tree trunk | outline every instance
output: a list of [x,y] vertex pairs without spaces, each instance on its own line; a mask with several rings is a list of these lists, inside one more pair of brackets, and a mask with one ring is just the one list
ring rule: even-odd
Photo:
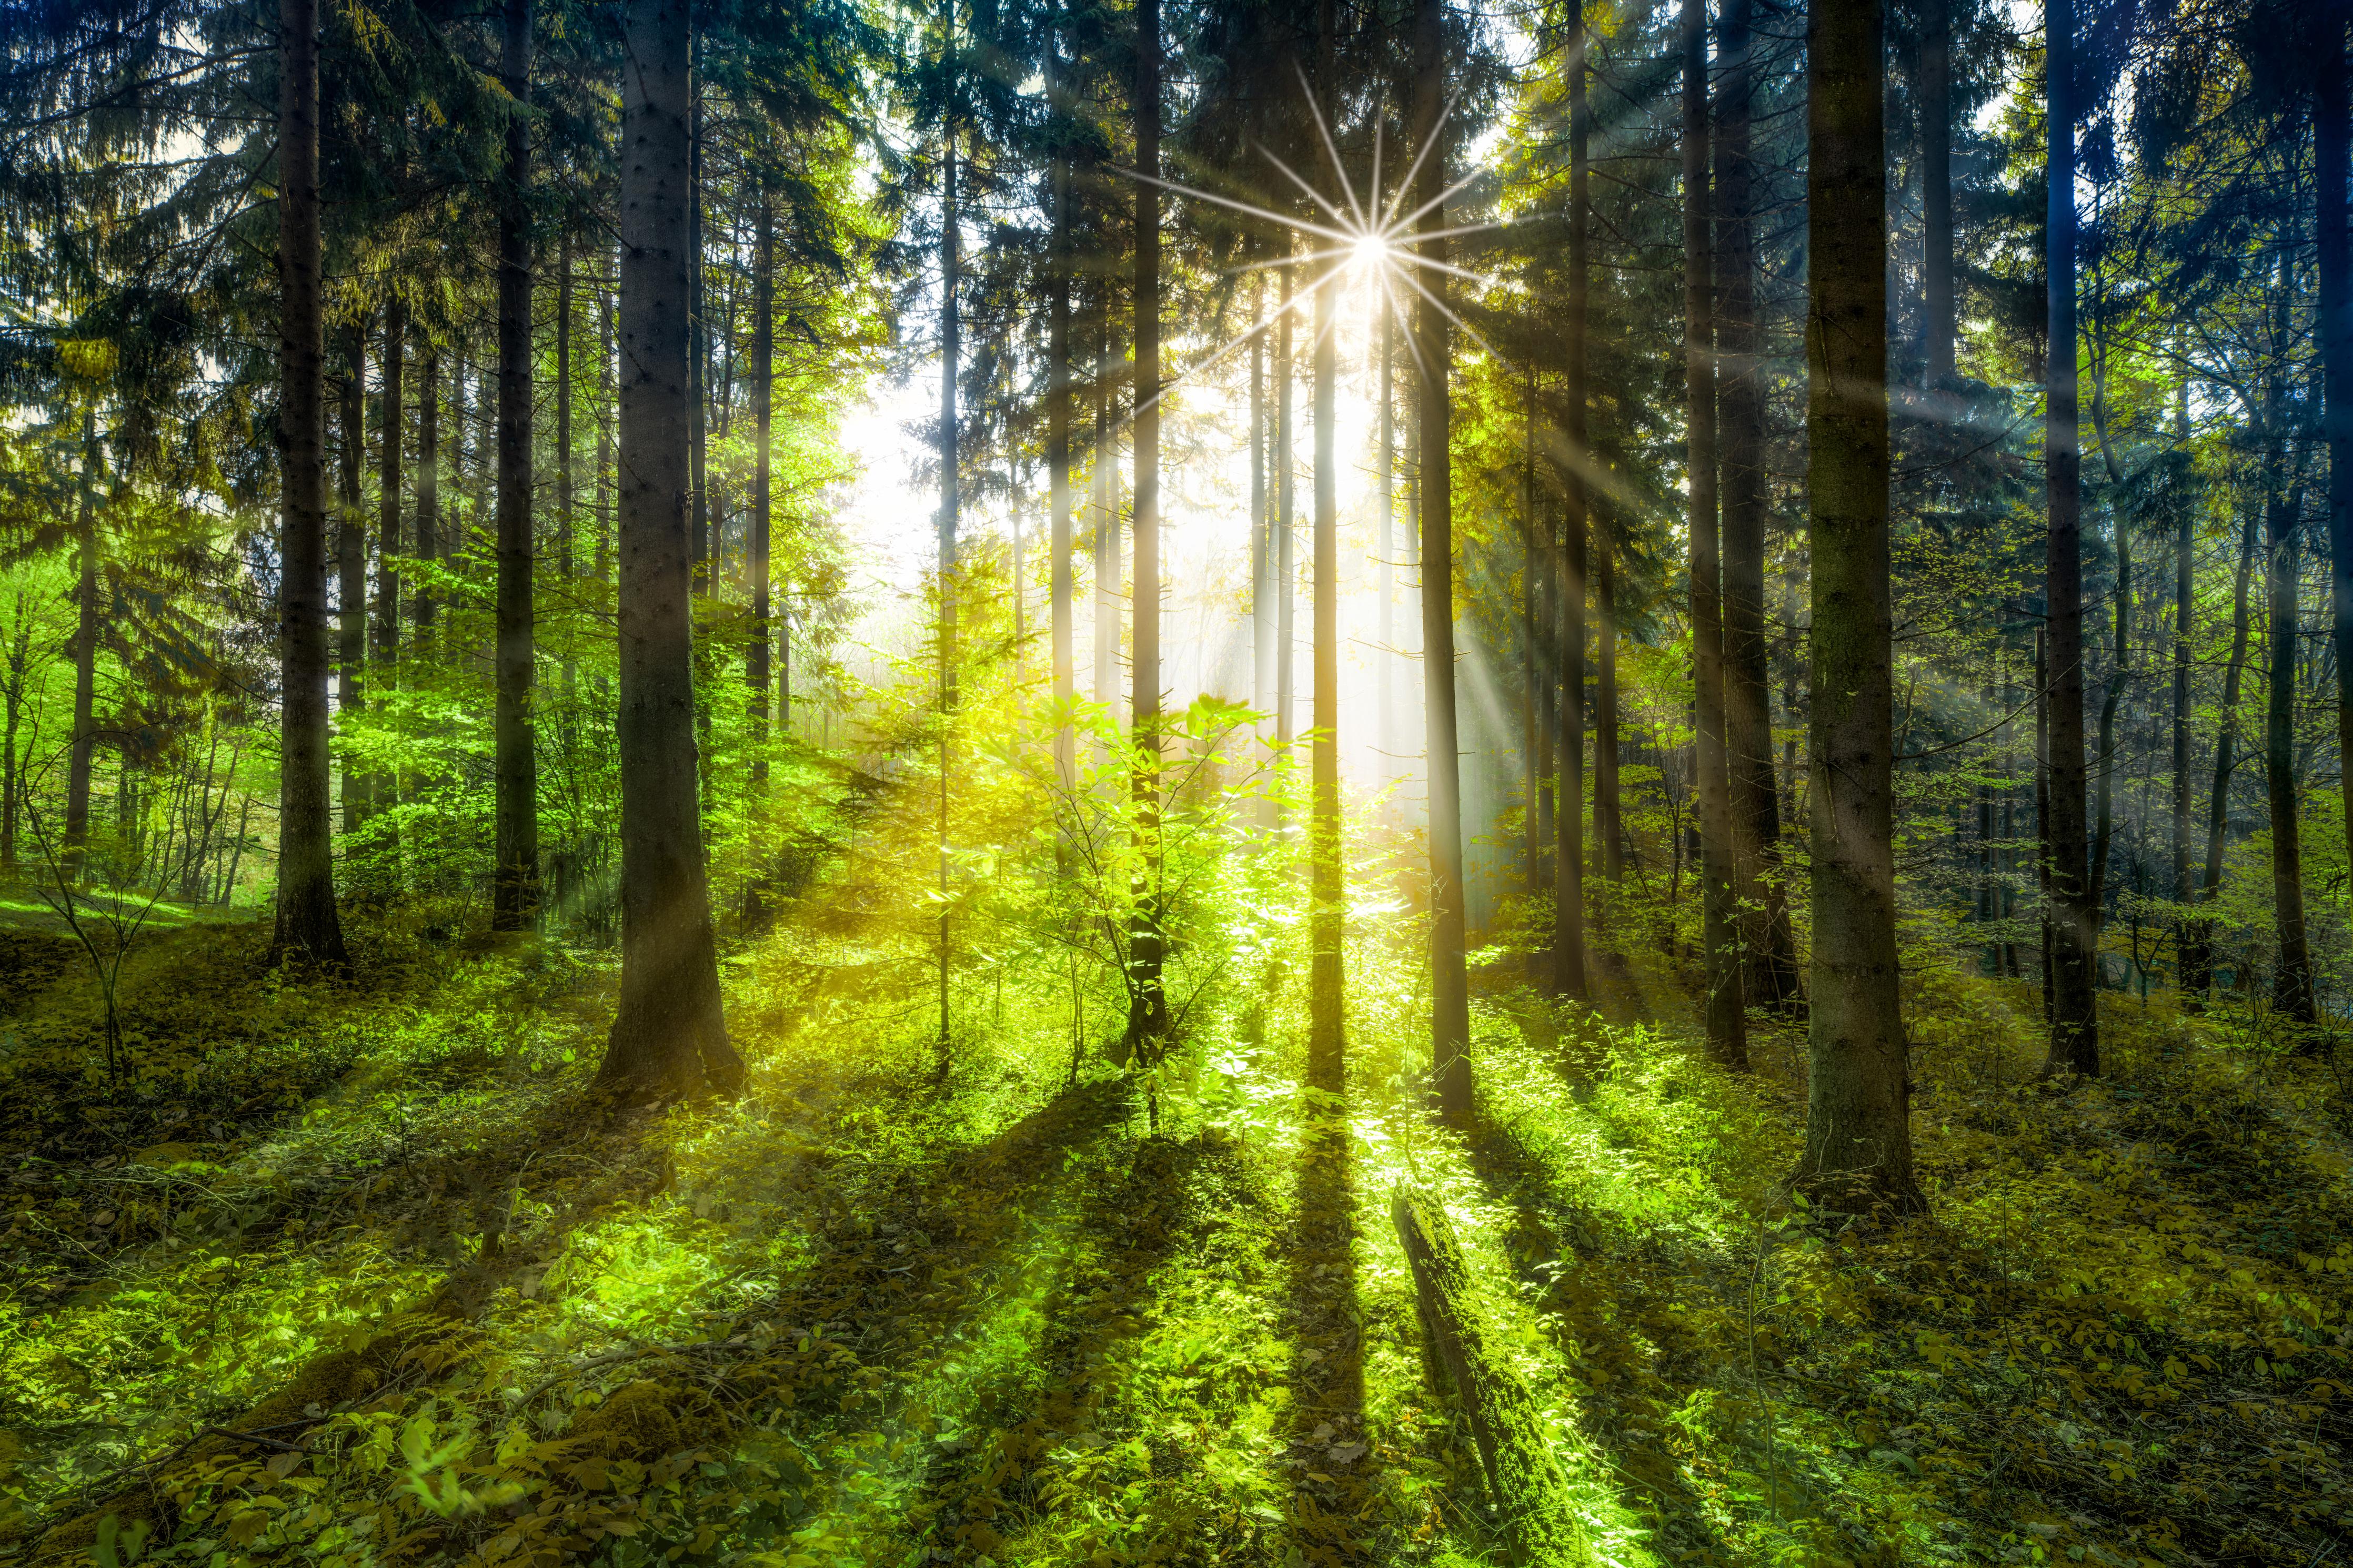
[[1947,388],[1955,376],[1956,304],[1954,283],[1954,237],[1951,174],[1951,0],[1925,0],[1919,55],[1919,124],[1924,243],[1923,247],[1925,385],[1933,393]]
[[1566,1564],[1589,1561],[1591,1554],[1571,1495],[1546,1437],[1542,1411],[1500,1347],[1491,1347],[1470,1273],[1440,1204],[1425,1193],[1401,1187],[1392,1196],[1392,1220],[1415,1287],[1418,1311],[1430,1353],[1462,1407],[1495,1511],[1506,1521],[1512,1559],[1521,1563]]
[[1111,313],[1113,303],[1109,283],[1099,283],[1093,385],[1093,440],[1091,457],[1091,488],[1095,516],[1094,535],[1095,607],[1092,697],[1111,716],[1117,709],[1120,611],[1121,524],[1118,506],[1117,445],[1113,421]]
[[1813,926],[1808,1126],[1799,1180],[1832,1208],[1926,1208],[1913,1169],[1906,1040],[1899,1005],[1894,861],[1893,696],[1886,309],[1887,240],[1884,182],[1883,22],[1879,0],[1810,8],[1807,32],[1810,161],[1807,191],[1810,300],[1807,322],[1809,521],[1811,547],[1811,808]]
[[1272,555],[1275,595],[1274,663],[1276,738],[1282,766],[1290,766],[1287,749],[1295,736],[1295,600],[1296,596],[1293,385],[1293,268],[1289,264],[1281,268],[1280,310],[1275,354],[1276,405],[1274,450],[1275,523]]
[[747,683],[750,687],[753,754],[751,775],[756,795],[769,777],[768,750],[772,678],[770,663],[772,523],[773,325],[775,248],[773,205],[764,186],[758,194],[754,242],[751,392],[754,455],[750,531],[753,632],[747,649]]
[[1269,457],[1271,446],[1266,384],[1267,337],[1265,311],[1265,279],[1262,270],[1253,281],[1252,311],[1258,328],[1252,333],[1250,371],[1251,471],[1250,530],[1251,559],[1252,709],[1261,713],[1270,711],[1273,687],[1274,589],[1271,560],[1272,530],[1269,506]]
[[691,0],[628,0],[624,21],[620,300],[618,693],[617,721],[622,805],[621,916],[623,959],[619,1002],[598,1082],[628,1097],[681,1095],[705,1082],[726,1091],[741,1086],[744,1067],[726,1038],[702,852],[696,764],[687,451],[691,416],[690,304],[689,52]]
[[2048,328],[2046,458],[2048,523],[2046,559],[2050,673],[2049,824],[2054,931],[2053,1013],[2046,1072],[2098,1073],[2099,1064],[2095,979],[2096,915],[2089,899],[2084,710],[2084,670],[2081,587],[2080,446],[2075,298],[2077,220],[2074,204],[2073,100],[2074,0],[2046,0],[2047,178],[2046,256]]
[[613,437],[617,398],[614,382],[614,300],[610,287],[600,287],[596,476],[597,503],[597,530],[593,567],[594,575],[600,585],[611,583],[613,536],[616,515],[613,488],[617,479],[613,469]]
[[74,644],[74,695],[64,831],[64,868],[72,881],[84,879],[96,731],[94,706],[95,668],[100,637],[100,550],[96,497],[100,458],[93,415],[84,413],[82,476],[77,501],[75,532],[78,575],[75,595],[77,619]]
[[298,960],[340,970],[348,963],[334,897],[327,697],[322,261],[318,168],[319,115],[317,0],[280,0],[279,155],[281,521],[281,780],[279,900],[270,961]]
[[[1058,135],[1050,174],[1053,225],[1049,270],[1048,458],[1050,508],[1052,691],[1058,715],[1069,715],[1075,697],[1072,499],[1071,479],[1072,410],[1071,342],[1071,287],[1073,260],[1071,219],[1071,172],[1067,150]],[[1058,718],[1055,746],[1057,778],[1066,791],[1075,781],[1074,735],[1067,718]],[[1066,91],[1058,54],[1049,53],[1054,75],[1050,85],[1057,94]],[[1065,109],[1058,98],[1055,107],[1057,132],[1066,132]]]
[[2051,714],[2047,628],[2036,629],[2034,647],[2034,675],[2036,694],[2034,775],[2041,993],[2046,1031],[2056,1015],[2054,919],[2052,899],[2050,780]]
[[1623,836],[1620,779],[1620,724],[1617,667],[1617,628],[1615,552],[1612,527],[1606,517],[1589,527],[1594,599],[1596,666],[1593,757],[1594,784],[1593,826],[1599,875],[1613,887],[1623,880]]
[[[2177,930],[2179,984],[2185,1006],[2194,1011],[2203,999],[2205,958],[2200,925],[2187,911],[2196,896],[2191,871],[2191,748],[2194,580],[2196,508],[2180,507],[2175,535],[2174,641],[2171,699],[2171,894],[2181,909]],[[2179,389],[2178,437],[2186,441],[2186,380]]]
[[[1312,372],[1315,439],[1313,629],[1313,692],[1314,731],[1311,751],[1310,892],[1311,984],[1307,1079],[1311,1085],[1335,1094],[1345,1088],[1343,991],[1344,888],[1341,856],[1336,735],[1338,723],[1337,615],[1336,298],[1340,279],[1337,261],[1327,263],[1316,291],[1316,342]],[[1328,100],[1338,101],[1335,0],[1320,0],[1318,85]]]
[[[2272,449],[2266,463],[2266,605],[2270,627],[2265,739],[2265,770],[2270,816],[2276,953],[2274,979],[2274,1006],[2280,1015],[2297,1026],[2315,1022],[2315,1001],[2303,889],[2295,722],[2298,585],[2297,514],[2281,491],[2280,450],[2284,439],[2275,423],[2269,435]],[[2280,416],[2282,399],[2274,398],[2272,415]],[[2285,380],[2284,364],[2274,379]]]
[[[367,531],[362,485],[365,442],[364,394],[366,330],[364,324],[352,331],[349,348],[349,374],[341,397],[338,539],[338,633],[337,707],[347,724],[364,710],[366,646]],[[356,830],[367,817],[368,775],[347,749],[342,767],[342,826],[346,835]]]
[[[1472,1110],[1460,785],[1453,646],[1453,552],[1451,471],[1451,348],[1443,301],[1448,291],[1444,273],[1425,266],[1414,318],[1420,385],[1418,427],[1420,584],[1426,716],[1432,960],[1432,1066],[1440,1112],[1449,1126],[1468,1128]],[[1416,0],[1411,110],[1414,145],[1424,150],[1414,198],[1423,207],[1411,263],[1445,264],[1446,150],[1440,141],[1445,94],[1445,0]]]
[[943,48],[949,97],[943,112],[940,478],[936,570],[940,722],[940,775],[937,820],[939,916],[936,975],[940,1071],[944,1074],[951,1061],[949,785],[952,742],[950,716],[957,700],[957,583],[961,457],[957,383],[961,355],[959,224],[955,95],[955,0],[943,0]]
[[[378,706],[395,683],[394,665],[398,654],[398,582],[394,559],[401,552],[404,535],[402,497],[404,477],[405,373],[407,313],[405,303],[396,293],[385,300],[385,337],[378,415],[380,459],[376,567],[373,624],[373,661],[378,668]],[[375,780],[381,805],[393,805],[396,798],[391,779]]]
[[1376,589],[1377,597],[1376,755],[1384,783],[1391,774],[1391,758],[1398,748],[1394,731],[1396,644],[1394,610],[1396,584],[1395,563],[1396,465],[1394,379],[1394,329],[1389,303],[1385,296],[1375,303],[1378,324],[1376,498]]
[[1767,514],[1762,341],[1757,296],[1757,248],[1753,153],[1750,0],[1726,0],[1720,13],[1719,85],[1715,151],[1719,317],[1716,322],[1721,453],[1723,691],[1733,885],[1738,900],[1744,1001],[1787,1010],[1799,1000],[1792,934],[1786,902],[1768,685],[1768,655],[1763,604]]
[[[438,353],[428,346],[421,362],[418,405],[418,447],[415,489],[417,501],[415,554],[422,562],[438,561],[441,551],[439,508],[439,366]],[[412,598],[412,620],[419,645],[429,644],[435,623],[438,604],[428,584],[420,579]]]
[[534,667],[533,487],[533,353],[532,311],[533,278],[526,195],[529,135],[520,106],[529,101],[532,63],[532,0],[505,0],[505,38],[501,68],[503,83],[516,106],[508,121],[500,219],[497,551],[495,673],[495,863],[492,908],[493,930],[524,930],[536,923],[541,896],[533,701]]
[[[575,299],[572,237],[567,230],[559,242],[555,321],[554,454],[556,468],[554,570],[558,581],[569,581],[576,569],[575,500],[573,453],[573,415],[572,342]],[[567,686],[573,663],[567,650],[565,668]]]
[[[2324,375],[2324,427],[2329,457],[2327,504],[2331,573],[2331,622],[2337,672],[2340,778],[2353,764],[2353,235],[2348,235],[2348,183],[2353,176],[2353,126],[2348,126],[2347,43],[2342,5],[2315,7],[2323,23],[2316,51],[2316,75],[2314,101],[2317,199],[2316,213],[2319,342]],[[2347,845],[2353,847],[2353,786],[2342,786]]]
[[1727,1064],[1746,1068],[1745,1006],[1725,736],[1718,528],[1716,367],[1711,308],[1713,285],[1709,226],[1707,56],[1704,0],[1683,0],[1682,106],[1690,582],[1701,868],[1706,1042],[1712,1054]]
[[2106,882],[2113,839],[2116,727],[2128,670],[2132,582],[2129,533],[2120,515],[2115,517],[2117,577],[2113,613],[2112,666],[2101,710],[2098,731],[2100,771],[2098,777],[2088,899],[2095,931],[2105,923]]
[[1137,762],[1133,784],[1137,829],[1152,868],[1143,871],[1130,942],[1134,971],[1128,1038],[1131,1050],[1152,1062],[1166,1041],[1169,1020],[1162,977],[1166,939],[1157,885],[1161,799],[1159,472],[1161,285],[1160,279],[1159,153],[1162,68],[1159,0],[1137,0],[1134,92],[1136,181],[1134,217],[1134,561],[1132,733]]
[[1554,827],[1552,990],[1556,995],[1581,999],[1588,994],[1585,942],[1583,808],[1586,545],[1589,511],[1586,470],[1592,458],[1588,443],[1589,247],[1590,244],[1588,47],[1582,0],[1569,6],[1565,54],[1569,107],[1570,156],[1567,312],[1564,340],[1563,441],[1567,459],[1562,472],[1564,504],[1558,563],[1557,682],[1560,698],[1553,760],[1556,795]]

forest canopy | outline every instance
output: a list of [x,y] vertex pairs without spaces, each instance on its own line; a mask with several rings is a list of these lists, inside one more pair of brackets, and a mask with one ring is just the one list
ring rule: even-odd
[[0,1563],[1004,1565],[2322,1564],[2353,1530],[2353,0],[26,0],[0,28]]

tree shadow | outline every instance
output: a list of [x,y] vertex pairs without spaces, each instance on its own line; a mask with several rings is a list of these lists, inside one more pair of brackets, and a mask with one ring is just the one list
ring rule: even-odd
[[1288,1521],[1292,1541],[1306,1562],[1324,1563],[1369,1560],[1371,1548],[1354,1530],[1375,1497],[1377,1468],[1365,1418],[1364,1352],[1359,1296],[1352,1143],[1345,1103],[1334,1093],[1310,1089],[1294,1184],[1294,1222],[1287,1250],[1286,1307],[1293,1353],[1289,1380],[1293,1401],[1289,1464],[1296,1473]]
[[1670,1415],[1688,1395],[1706,1385],[1701,1345],[1683,1335],[1674,1313],[1643,1311],[1649,1283],[1604,1245],[1609,1224],[1556,1192],[1543,1163],[1504,1128],[1482,1115],[1466,1147],[1472,1170],[1490,1194],[1508,1205],[1514,1219],[1506,1245],[1515,1274],[1536,1289],[1536,1309],[1549,1338],[1575,1361],[1583,1391],[1578,1401],[1581,1427],[1607,1454],[1629,1510],[1648,1522],[1662,1560],[1702,1564],[1731,1563],[1734,1555],[1708,1519],[1704,1500],[1683,1481],[1681,1460],[1669,1446]]

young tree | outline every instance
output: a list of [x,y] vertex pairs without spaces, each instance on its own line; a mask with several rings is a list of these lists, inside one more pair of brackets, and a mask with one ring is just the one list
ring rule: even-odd
[[703,858],[697,782],[687,453],[691,415],[689,238],[691,194],[688,149],[691,0],[628,0],[624,16],[618,492],[619,626],[617,738],[622,800],[620,895],[623,961],[619,1002],[597,1082],[626,1098],[652,1098],[691,1092],[700,1084],[730,1092],[743,1082],[744,1065],[726,1037]]
[[1811,809],[1813,926],[1808,1124],[1798,1180],[1830,1207],[1925,1209],[1912,1164],[1906,1043],[1899,1005],[1894,857],[1893,616],[1890,580],[1890,449],[1886,373],[1887,240],[1881,0],[1839,0],[1810,7],[1807,25],[1809,310],[1807,319],[1809,521],[1812,559]]
[[[1134,784],[1137,811],[1136,830],[1149,845],[1157,836],[1160,805],[1160,562],[1159,558],[1161,327],[1159,171],[1161,40],[1158,0],[1137,0],[1134,100],[1136,157],[1134,255],[1134,561],[1132,733],[1138,761]],[[1128,1031],[1131,1050],[1156,1052],[1166,1036],[1170,1017],[1161,975],[1165,956],[1164,911],[1151,897],[1138,900],[1131,961],[1136,972]]]
[[348,963],[334,893],[328,722],[323,444],[323,328],[321,294],[322,265],[318,174],[319,118],[317,0],[280,0],[279,223],[280,349],[281,777],[279,896],[271,962],[295,960],[339,970]]

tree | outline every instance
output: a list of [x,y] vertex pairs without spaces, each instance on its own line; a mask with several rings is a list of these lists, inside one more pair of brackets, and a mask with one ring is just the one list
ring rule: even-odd
[[1588,438],[1589,237],[1590,218],[1587,37],[1581,0],[1572,0],[1565,56],[1570,106],[1569,268],[1562,438],[1568,460],[1562,476],[1565,505],[1560,544],[1558,647],[1559,720],[1554,750],[1558,795],[1555,827],[1556,859],[1553,879],[1553,989],[1556,995],[1582,999],[1587,994],[1583,871],[1583,753],[1585,654],[1586,541],[1590,521],[1586,468],[1593,461]]
[[1421,157],[1413,198],[1422,210],[1410,264],[1421,267],[1421,290],[1413,319],[1419,372],[1418,473],[1430,875],[1432,987],[1432,1067],[1440,1110],[1448,1125],[1468,1127],[1472,1108],[1460,779],[1454,679],[1452,510],[1449,326],[1446,312],[1444,215],[1446,0],[1416,0],[1412,77],[1412,137]]
[[690,350],[689,0],[629,0],[624,16],[618,484],[619,634],[617,732],[622,803],[621,994],[597,1082],[628,1098],[689,1093],[700,1084],[728,1092],[741,1085],[744,1067],[727,1038],[702,853],[696,762],[687,450],[692,413]]
[[[1159,169],[1161,41],[1158,0],[1137,0],[1134,101],[1136,155],[1134,255],[1134,559],[1132,733],[1137,760],[1134,785],[1137,832],[1149,845],[1157,836],[1160,807],[1160,268]],[[1155,898],[1138,899],[1131,961],[1137,973],[1128,1028],[1129,1048],[1148,1060],[1155,1059],[1167,1034],[1169,1015],[1161,974],[1166,951],[1162,910]]]
[[535,923],[540,900],[539,832],[533,695],[534,674],[533,486],[533,354],[532,300],[534,281],[528,200],[533,9],[531,0],[504,0],[505,36],[500,71],[508,100],[504,163],[500,182],[496,697],[494,930],[522,930]]
[[1807,318],[1809,527],[1812,551],[1811,886],[1813,921],[1808,1122],[1798,1181],[1837,1209],[1926,1208],[1914,1173],[1908,1115],[1910,1079],[1898,993],[1894,855],[1893,616],[1889,574],[1890,455],[1886,384],[1886,229],[1882,7],[1878,0],[1846,0],[1810,7],[1807,24],[1809,310]]
[[318,183],[319,110],[317,0],[280,0],[279,184],[280,545],[282,563],[280,618],[281,728],[280,863],[277,915],[270,952],[273,963],[293,960],[337,970],[348,964],[334,890],[327,702],[322,247]]
[[[1311,953],[1309,1082],[1336,1094],[1344,1087],[1345,1051],[1342,952],[1345,898],[1341,857],[1337,731],[1339,720],[1335,297],[1340,279],[1339,262],[1326,262],[1316,286],[1316,340],[1312,372],[1315,439],[1313,631],[1313,693],[1314,725],[1311,754]],[[1337,112],[1338,84],[1335,0],[1319,0],[1317,85]]]
[[2098,915],[2089,880],[2084,704],[2085,671],[2083,632],[2080,447],[2076,317],[2074,0],[2046,0],[2046,286],[2047,289],[2046,458],[2048,523],[2045,561],[2050,696],[2048,852],[2053,911],[2051,1041],[2046,1071],[2092,1075],[2099,1070],[2094,958]]
[[1746,1053],[1727,758],[1725,753],[1724,653],[1718,531],[1717,370],[1713,319],[1708,163],[1709,131],[1704,0],[1684,0],[1683,32],[1683,153],[1691,616],[1703,897],[1703,944],[1706,980],[1705,1030],[1709,1051],[1727,1064],[1746,1066]]

